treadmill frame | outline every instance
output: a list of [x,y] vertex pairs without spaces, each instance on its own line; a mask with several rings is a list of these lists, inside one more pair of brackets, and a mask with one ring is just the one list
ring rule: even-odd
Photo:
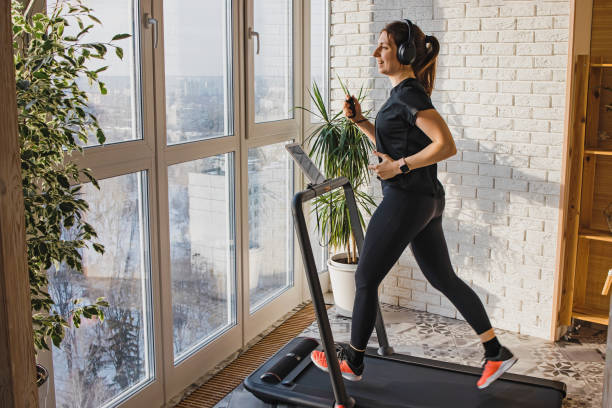
[[[315,185],[308,185],[308,189],[297,193],[292,200],[292,209],[295,227],[305,267],[306,274],[320,332],[322,347],[328,362],[328,368],[333,392],[335,408],[354,408],[356,403],[354,398],[348,395],[340,370],[338,360],[335,353],[335,346],[311,245],[303,209],[303,203],[342,186],[344,191],[351,221],[351,226],[359,252],[362,248],[364,237],[359,219],[353,190],[347,178],[341,177]],[[388,339],[379,304],[377,308],[376,331],[380,348],[368,348],[365,354],[371,357],[389,359],[401,362],[475,375],[479,375],[480,368],[398,354],[394,354],[388,343]],[[270,359],[247,378],[244,383],[246,389],[264,400],[281,400],[289,403],[314,407],[328,406],[325,401],[311,395],[308,402],[288,389],[264,386],[260,379],[250,379],[267,368],[272,359]],[[540,386],[557,390],[565,397],[566,393],[566,385],[561,382],[509,373],[504,373],[501,378],[514,382]],[[311,361],[308,357],[297,363],[286,380],[291,383]]]
[[[300,246],[308,282],[322,341],[322,346],[328,362],[328,368],[334,395],[336,407],[351,408],[355,406],[355,400],[347,394],[336,356],[334,342],[321,287],[303,210],[303,203],[336,189],[342,187],[344,191],[353,234],[358,252],[362,249],[364,238],[353,190],[349,180],[345,177],[340,177],[315,185],[308,184],[308,189],[297,193],[292,200],[292,211],[294,219],[294,223]],[[388,356],[393,354],[393,349],[389,346],[388,339],[380,307],[378,304],[375,328],[379,344],[378,354],[382,356]]]

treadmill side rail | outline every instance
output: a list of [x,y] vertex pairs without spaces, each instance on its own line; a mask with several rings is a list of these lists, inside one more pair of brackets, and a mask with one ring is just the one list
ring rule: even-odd
[[[300,246],[310,291],[322,340],[322,346],[326,356],[331,381],[336,404],[344,405],[347,408],[353,408],[355,404],[353,399],[348,396],[341,374],[330,325],[316,268],[316,264],[314,258],[303,211],[303,203],[307,200],[315,197],[319,191],[323,193],[327,191],[331,191],[331,186],[341,184],[348,183],[347,179],[342,180],[336,179],[331,181],[327,181],[319,185],[319,190],[313,189],[300,192],[295,195],[292,204],[292,209],[295,226]],[[322,189],[320,186],[329,184],[329,190],[325,185]]]

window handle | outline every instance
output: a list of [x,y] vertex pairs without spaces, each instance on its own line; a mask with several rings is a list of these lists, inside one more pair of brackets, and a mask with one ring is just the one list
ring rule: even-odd
[[260,49],[260,42],[259,33],[252,30],[252,27],[249,27],[248,35],[250,40],[254,35],[257,39],[257,48],[256,53],[258,56]]
[[144,16],[145,22],[145,28],[150,28],[148,27],[153,26],[154,43],[153,44],[154,48],[157,48],[158,42],[158,20],[152,17],[147,13],[146,12]]

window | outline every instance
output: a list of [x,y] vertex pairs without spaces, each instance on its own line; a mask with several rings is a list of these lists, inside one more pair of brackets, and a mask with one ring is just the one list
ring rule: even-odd
[[[109,67],[99,74],[109,92],[105,96],[84,81],[80,83],[89,95],[91,113],[97,115],[108,141],[100,147],[92,137],[79,164],[91,168],[102,189],[84,183],[83,196],[90,204],[87,220],[96,228],[107,251],[103,256],[83,250],[85,273],[81,275],[63,265],[53,271],[49,287],[61,313],[69,313],[71,298],[93,299],[104,295],[110,303],[105,322],[85,321],[80,329],[70,328],[61,349],[53,349],[55,399],[57,407],[135,407],[164,404],[270,324],[303,301],[300,280],[294,269],[294,228],[290,208],[296,174],[284,144],[300,137],[299,121],[293,110],[300,87],[306,82],[294,64],[304,54],[294,0],[247,0],[247,11],[238,8],[235,0],[141,2],[137,0],[82,1],[104,25],[96,25],[87,41],[107,42],[114,34],[125,33],[132,35],[120,42],[125,57],[119,60],[109,47],[108,57],[91,68]],[[318,67],[316,71],[328,94],[326,38],[328,1],[317,1]],[[259,53],[239,55],[238,21],[246,20],[259,32]],[[241,83],[240,67],[247,67],[246,83]]]
[[293,224],[291,216],[290,205],[293,193],[293,162],[284,147],[284,142],[260,147],[249,149],[248,162],[249,243],[249,273],[250,309],[252,313],[279,293],[293,285]]
[[[329,84],[330,73],[329,56],[329,0],[311,0],[311,30],[310,53],[311,59],[310,63],[311,71],[310,88],[312,91],[312,85],[315,81],[324,99],[325,106],[329,109],[330,105]],[[317,123],[319,119],[311,114],[311,123]]]
[[106,252],[102,256],[90,249],[83,252],[83,275],[64,265],[50,273],[49,291],[55,302],[56,311],[64,316],[70,316],[73,299],[82,299],[87,303],[93,303],[97,297],[105,296],[111,306],[105,311],[105,322],[85,319],[79,329],[68,328],[61,349],[54,349],[53,357],[56,406],[101,406],[130,394],[147,383],[155,374],[152,336],[150,290],[150,269],[146,171],[100,180],[100,191],[88,183],[83,186],[83,198],[91,204],[85,220],[96,227],[100,242],[104,243]]

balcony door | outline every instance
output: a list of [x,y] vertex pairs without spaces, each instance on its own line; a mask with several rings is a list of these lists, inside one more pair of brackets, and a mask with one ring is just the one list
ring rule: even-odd
[[245,225],[239,210],[242,199],[240,185],[240,102],[239,39],[232,34],[239,17],[237,9],[231,0],[200,1],[196,0],[176,1],[154,0],[154,17],[148,35],[157,36],[157,48],[154,39],[156,151],[156,160],[159,179],[157,198],[159,205],[161,290],[163,357],[166,398],[174,396],[219,362],[219,358],[227,355],[242,346],[241,303],[241,266],[242,243],[236,239]]
[[[300,76],[294,70],[297,40],[296,7],[291,0],[242,2],[238,0],[184,1],[154,0],[153,7],[158,29],[157,46],[154,50],[156,126],[156,161],[159,180],[157,193],[160,235],[159,241],[164,380],[166,397],[175,396],[237,350],[243,347],[255,336],[302,301],[300,281],[294,272],[294,249],[290,205],[295,183],[295,173],[283,146],[287,142],[300,138],[298,116],[290,110],[296,103]],[[248,27],[258,34],[259,55],[254,35],[248,38]],[[156,36],[152,25],[150,35]]]
[[291,214],[290,203],[298,181],[292,162],[283,145],[301,139],[300,129],[303,115],[301,110],[292,108],[303,103],[300,86],[302,82],[300,39],[301,23],[298,18],[301,14],[302,2],[297,0],[253,0],[247,2],[245,15],[246,99],[246,132],[242,152],[242,167],[243,192],[246,196],[242,209],[244,220],[248,219],[248,228],[243,229],[243,242],[249,246],[243,264],[244,302],[243,306],[245,338],[247,342],[260,333],[262,327],[267,327],[287,313],[302,300],[301,285],[303,274],[295,272],[296,265],[301,266],[301,260],[295,256],[294,231]]

